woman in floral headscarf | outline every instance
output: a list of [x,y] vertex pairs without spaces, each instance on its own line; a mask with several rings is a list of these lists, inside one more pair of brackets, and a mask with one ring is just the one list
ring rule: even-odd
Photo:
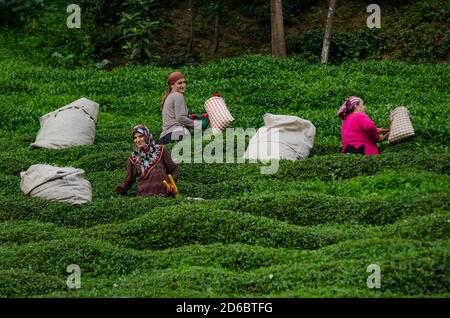
[[341,132],[342,132],[342,148],[341,153],[356,153],[366,155],[378,155],[379,153],[377,143],[383,141],[389,136],[389,129],[378,128],[368,116],[365,112],[365,106],[362,99],[354,96],[349,96],[341,106],[337,114],[343,121]]
[[125,195],[137,178],[137,195],[142,196],[175,196],[177,191],[175,187],[169,182],[165,185],[163,182],[164,180],[169,181],[168,174],[171,174],[176,183],[179,176],[179,171],[177,166],[170,156],[170,153],[165,150],[163,145],[157,145],[154,141],[149,129],[143,125],[133,127],[132,134],[133,141],[135,148],[128,159],[126,176],[124,180],[120,185],[116,187],[115,192],[122,195]]

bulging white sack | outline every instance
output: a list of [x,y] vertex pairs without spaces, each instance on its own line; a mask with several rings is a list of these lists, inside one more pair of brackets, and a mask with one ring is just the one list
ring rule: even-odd
[[250,140],[249,145],[244,156],[245,159],[262,160],[281,159],[296,160],[308,157],[311,149],[313,147],[316,130],[315,126],[309,121],[295,116],[283,115],[265,114],[263,117],[265,123]]
[[29,167],[27,171],[20,173],[21,179],[20,187],[24,193],[33,197],[38,197],[47,200],[53,200],[75,204],[82,204],[92,200],[92,191],[90,182],[84,179],[84,170],[70,167],[58,167],[42,164],[36,164]]
[[96,126],[99,109],[99,104],[95,102],[83,97],[57,110],[40,117],[40,129],[36,138],[35,142],[30,145],[31,149],[39,147],[54,149],[60,149],[74,146],[85,145],[89,145],[94,143],[96,132]]

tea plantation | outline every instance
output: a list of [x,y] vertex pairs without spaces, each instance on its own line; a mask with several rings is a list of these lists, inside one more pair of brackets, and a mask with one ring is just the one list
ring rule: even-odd
[[[67,70],[34,65],[0,47],[0,297],[450,297],[450,157],[449,152],[450,72],[449,65],[412,65],[396,62],[367,62],[330,66],[312,65],[292,59],[282,60],[260,56],[251,56],[220,61],[196,68],[181,68],[188,80],[186,98],[191,111],[202,111],[204,101],[214,92],[221,93],[235,119],[233,127],[258,128],[263,125],[262,116],[266,113],[295,115],[312,121],[318,130],[310,158],[296,162],[282,161],[276,174],[261,174],[262,163],[180,163],[179,196],[175,199],[135,197],[135,189],[123,198],[112,192],[124,177],[126,161],[132,149],[130,130],[136,124],[145,123],[158,138],[162,124],[159,106],[169,69],[146,66],[124,66],[108,72],[91,69]],[[389,127],[389,112],[399,105],[410,109],[416,133],[415,138],[396,145],[380,144],[381,156],[340,155],[340,119],[335,115],[338,108],[347,95],[361,96],[365,101],[368,114],[379,127]],[[60,150],[28,149],[39,129],[39,117],[83,96],[100,103],[100,111],[95,145]],[[80,207],[28,197],[21,192],[19,173],[36,163],[83,168],[93,188],[93,201]],[[381,271],[381,288],[369,289],[366,283],[369,264],[379,264]],[[81,289],[69,289],[66,285],[70,263],[81,267]]]

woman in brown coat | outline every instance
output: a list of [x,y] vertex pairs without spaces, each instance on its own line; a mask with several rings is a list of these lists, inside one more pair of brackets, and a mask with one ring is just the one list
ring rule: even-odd
[[[132,129],[132,136],[135,147],[127,162],[127,173],[122,183],[116,187],[115,192],[125,196],[137,178],[137,196],[160,196],[167,197],[176,195],[176,189],[169,181],[168,175],[171,174],[175,182],[178,180],[179,172],[177,165],[172,159],[169,152],[165,150],[163,145],[156,144],[148,128],[143,125],[138,125]],[[169,191],[163,182],[164,180],[168,181]]]

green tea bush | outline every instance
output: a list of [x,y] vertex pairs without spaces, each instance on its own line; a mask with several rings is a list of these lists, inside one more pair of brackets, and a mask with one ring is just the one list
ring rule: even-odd
[[87,227],[102,223],[114,222],[114,221],[131,219],[151,211],[154,207],[175,204],[177,201],[165,200],[162,198],[112,198],[112,191],[111,196],[106,199],[95,199],[94,203],[87,204],[73,207],[68,204],[64,203],[46,201],[38,198],[32,198],[24,197],[23,193],[15,196],[5,196],[0,199],[0,205],[2,213],[0,217],[2,221],[13,220],[38,220],[44,222],[49,222],[64,226],[73,227]]
[[437,209],[437,212],[432,213],[425,215],[412,217],[401,220],[385,228],[385,235],[388,237],[399,237],[420,240],[448,240],[450,235],[450,213],[444,209]]
[[112,226],[98,226],[92,234],[95,238],[106,239],[126,247],[141,249],[162,249],[189,244],[209,244],[221,242],[225,242],[230,244],[237,243],[253,244],[272,247],[278,247],[311,249],[328,244],[339,239],[340,233],[328,233],[322,237],[317,233],[306,228],[298,229],[294,226],[273,220],[249,215],[241,215],[237,212],[227,210],[213,209],[207,206],[198,207],[185,204],[181,206],[168,207],[155,209],[140,218],[111,227]]
[[392,223],[401,218],[413,214],[426,213],[434,208],[445,208],[449,204],[446,194],[415,197],[385,199],[373,198],[357,198],[341,197],[304,192],[296,192],[278,192],[274,194],[259,195],[252,197],[235,199],[218,203],[219,207],[278,219],[301,225],[311,225],[335,223],[342,224],[348,223],[381,225]]
[[0,245],[7,244],[15,246],[16,245],[26,243],[36,243],[40,241],[52,240],[56,238],[60,238],[66,234],[70,236],[74,232],[69,229],[60,227],[52,223],[44,223],[33,221],[15,221],[3,221],[0,226],[0,231],[2,234],[0,241]]
[[47,294],[57,290],[64,291],[67,287],[65,289],[65,283],[64,279],[49,275],[38,273],[28,270],[21,270],[19,271],[14,269],[12,270],[0,270],[0,285],[2,286],[0,289],[0,297],[11,297],[9,298],[28,297],[43,294]]
[[[116,277],[114,287],[101,279],[87,279],[88,288],[72,293],[61,289],[50,294],[62,296],[95,297],[106,295],[160,297],[165,294],[171,297],[186,297],[191,294],[197,297],[239,297],[245,295],[256,297],[269,297],[279,295],[294,297],[322,295],[348,297],[362,294],[367,297],[380,297],[406,295],[410,296],[440,294],[448,294],[448,267],[449,255],[445,251],[448,247],[448,243],[423,244],[416,241],[383,240],[374,239],[361,241],[357,243],[341,243],[324,249],[320,252],[313,251],[306,254],[299,254],[294,251],[288,251],[287,262],[245,271],[226,270],[220,267],[183,264],[176,268],[155,269],[150,267],[127,275]],[[383,270],[383,279],[382,288],[377,290],[369,290],[366,285],[367,274],[366,269],[370,263],[379,263]],[[235,245],[232,249],[238,252],[251,253],[245,245]],[[258,250],[267,255],[278,252],[269,249]],[[198,250],[194,247],[194,256]],[[329,289],[330,284],[335,288]],[[214,248],[219,246],[209,246]]]

